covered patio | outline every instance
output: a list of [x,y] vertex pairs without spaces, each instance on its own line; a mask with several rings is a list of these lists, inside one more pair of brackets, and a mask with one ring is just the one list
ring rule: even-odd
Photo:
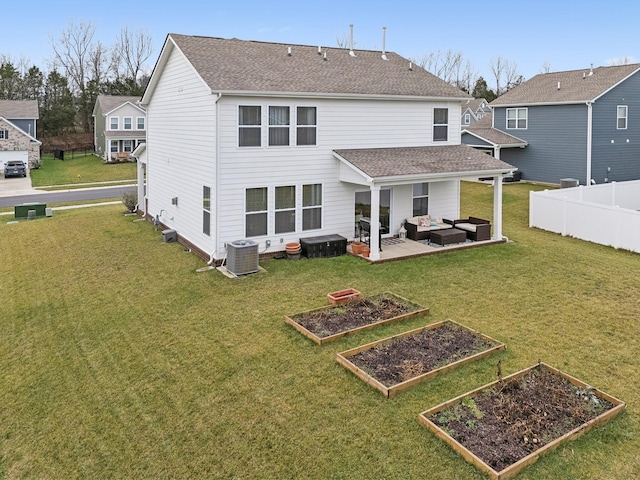
[[[459,181],[468,178],[493,178],[493,210],[492,235],[489,241],[497,243],[504,241],[502,234],[502,178],[511,174],[516,167],[466,145],[446,145],[438,146],[334,150],[334,155],[339,161],[339,181],[367,187],[371,195],[370,242],[370,253],[369,260],[375,262],[391,258],[393,244],[380,251],[380,220],[379,213],[381,189],[390,187],[426,183],[450,182],[456,185],[456,199],[449,205],[444,213],[453,220],[459,217]],[[439,251],[443,249],[469,248],[466,243],[458,245],[436,248],[409,240],[396,245],[408,244],[397,249],[406,248],[405,257],[429,254],[429,248]],[[401,217],[408,218],[416,214],[408,208],[397,213]],[[471,245],[485,242],[473,242]]]
[[[505,237],[498,240],[472,241],[442,246],[425,242],[415,241],[408,239],[391,238],[382,240],[382,248],[377,259],[363,257],[359,255],[355,255],[371,263],[382,263],[392,261],[431,255],[471,248],[475,248],[493,244],[507,242]],[[348,254],[353,254],[349,245],[347,249]]]

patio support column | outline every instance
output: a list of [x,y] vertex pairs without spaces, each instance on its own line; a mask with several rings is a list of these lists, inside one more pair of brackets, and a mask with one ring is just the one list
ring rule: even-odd
[[369,258],[372,260],[376,260],[380,259],[380,217],[379,213],[380,205],[380,186],[376,185],[372,185],[370,189],[371,195],[371,209],[370,240],[369,239],[370,246],[370,254]]
[[502,235],[502,198],[503,186],[502,177],[496,176],[494,179],[494,201],[493,224],[493,233],[492,240],[501,240],[503,236]]

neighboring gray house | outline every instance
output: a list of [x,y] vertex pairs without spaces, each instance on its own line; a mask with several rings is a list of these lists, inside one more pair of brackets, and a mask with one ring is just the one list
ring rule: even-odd
[[463,127],[471,125],[491,113],[491,108],[485,98],[475,98],[477,99],[472,99],[467,103],[462,105],[461,110],[461,124]]
[[[516,137],[528,145],[524,148],[503,149],[500,159],[518,168],[524,180],[558,184],[564,179],[576,179],[582,184],[640,179],[640,64],[633,64],[540,74],[502,95],[490,104],[493,109],[493,128]],[[470,143],[468,137],[463,143]]]
[[0,169],[4,169],[4,163],[9,160],[21,160],[31,168],[38,168],[40,164],[40,143],[36,138],[36,123],[39,117],[38,103],[34,100],[0,100]]
[[93,112],[94,122],[94,147],[96,154],[108,161],[115,161],[128,160],[134,149],[141,143],[146,142],[146,110],[139,105],[139,97],[131,96],[121,96],[99,95],[96,101]]

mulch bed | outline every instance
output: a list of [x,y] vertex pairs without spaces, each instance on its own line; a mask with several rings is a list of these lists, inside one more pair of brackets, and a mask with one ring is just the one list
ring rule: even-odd
[[369,349],[348,357],[349,361],[386,386],[390,386],[400,383],[461,359],[489,349],[497,345],[497,342],[491,342],[473,332],[452,323],[445,323],[438,327],[423,331],[409,336],[397,338],[379,344]]
[[501,471],[548,444],[613,408],[614,404],[599,396],[589,387],[579,388],[560,375],[549,370],[542,364],[524,375],[507,382],[497,382],[493,388],[481,392],[474,396],[464,397],[461,401],[431,415],[427,418],[496,471]]
[[396,317],[415,310],[416,306],[390,294],[381,295],[367,298],[358,298],[344,304],[329,308],[325,308],[303,313],[291,317],[294,321],[319,337],[327,337],[342,332]]

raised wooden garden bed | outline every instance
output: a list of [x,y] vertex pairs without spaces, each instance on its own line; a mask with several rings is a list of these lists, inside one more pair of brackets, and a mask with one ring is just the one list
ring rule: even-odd
[[342,290],[335,292],[329,293],[328,296],[329,302],[334,305],[342,304],[352,300],[359,297],[360,293],[358,290],[351,288]]
[[386,397],[390,397],[417,384],[469,362],[475,361],[506,348],[504,344],[451,320],[446,320],[406,332],[351,349],[337,354],[337,361],[368,384],[381,391]]
[[344,336],[387,323],[400,321],[412,317],[428,313],[430,310],[390,292],[386,292],[375,296],[357,298],[341,305],[331,305],[285,317],[285,321],[291,325],[304,335],[320,345],[335,340]]
[[557,448],[561,445],[582,435],[594,427],[607,422],[626,408],[625,403],[578,380],[544,363],[540,363],[469,392],[419,414],[419,421],[447,443],[464,458],[494,479],[505,479],[512,478],[527,466],[536,462],[540,456]]

